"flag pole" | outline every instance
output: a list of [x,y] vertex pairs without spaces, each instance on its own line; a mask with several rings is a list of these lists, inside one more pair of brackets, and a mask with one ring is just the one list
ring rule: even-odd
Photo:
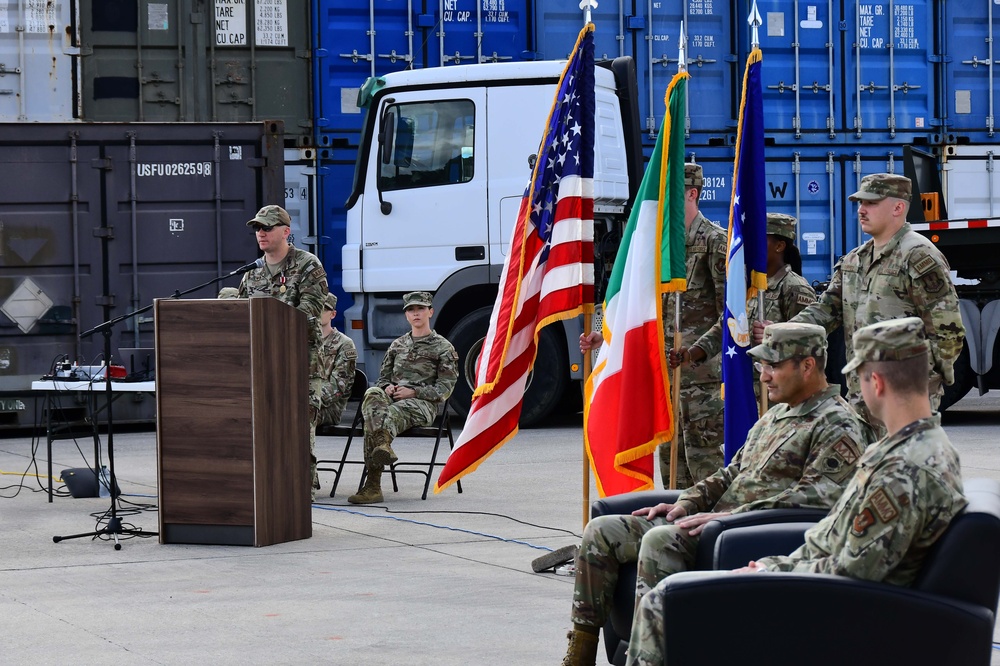
[[[751,36],[752,48],[759,48],[759,28],[762,24],[762,18],[758,9],[756,0],[754,0],[748,19],[752,34]],[[761,416],[769,409],[767,393],[765,388],[760,381],[759,417]],[[758,290],[757,295],[758,302],[757,313],[757,321],[762,322],[765,320],[764,313],[764,307],[765,303],[764,294]]]
[[[589,500],[590,480],[590,460],[586,445],[585,435],[581,431],[583,449],[582,490],[582,524],[584,529],[589,522],[590,504]],[[584,11],[584,26],[592,23],[592,9],[597,9],[598,3],[594,0],[581,0],[579,7]],[[588,351],[583,354],[583,386],[585,387],[592,370],[592,352]],[[584,313],[583,318],[584,336],[588,336],[592,330],[592,313]],[[585,404],[588,399],[587,391],[583,390]],[[588,405],[584,404],[584,414]]]
[[[582,506],[583,526],[585,529],[589,519],[590,464],[589,455],[587,450],[585,437],[583,440],[583,473]],[[583,381],[585,386],[588,379],[592,371],[592,352],[589,350],[583,353]],[[585,313],[583,316],[583,321],[584,337],[588,336],[592,330],[592,313]],[[584,402],[589,399],[588,392],[584,389]],[[586,404],[584,408],[586,412]]]
[[[670,446],[670,477],[667,481],[669,490],[677,488],[678,442],[680,427],[676,424],[680,413],[680,388],[681,368],[679,364],[674,370],[672,393],[672,400],[674,419],[674,432]],[[681,331],[681,309],[682,293],[678,291],[675,295],[674,336],[674,351],[680,351],[683,342]],[[686,72],[686,37],[683,20],[680,26],[678,72]]]

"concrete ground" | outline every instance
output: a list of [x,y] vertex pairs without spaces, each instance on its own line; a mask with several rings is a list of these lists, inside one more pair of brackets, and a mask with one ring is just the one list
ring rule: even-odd
[[[357,508],[343,500],[356,486],[360,467],[351,466],[336,498],[322,497],[313,507],[313,538],[262,548],[211,546],[160,545],[155,538],[130,538],[116,552],[110,542],[86,538],[53,543],[52,537],[89,531],[109,505],[109,499],[58,497],[50,505],[37,477],[21,474],[45,474],[43,438],[32,463],[33,441],[25,437],[0,439],[0,664],[188,664],[194,662],[217,664],[558,664],[564,652],[573,578],[531,572],[531,561],[548,550],[578,542],[583,517],[580,416],[522,432],[465,480],[463,495],[452,489],[420,501],[421,476],[401,475],[399,493],[388,492],[385,505]],[[965,399],[946,416],[946,429],[962,455],[965,477],[1000,477],[1000,395]],[[126,507],[156,505],[156,461],[154,432],[114,433],[115,464]],[[70,440],[55,443],[55,470],[85,466],[94,453],[90,441],[80,440],[86,462]],[[131,526],[156,531],[155,509],[124,511]],[[339,456],[342,440],[318,438],[320,458]],[[424,455],[428,444],[411,440],[396,447],[400,454]],[[328,493],[332,474],[321,478]],[[995,650],[993,664],[1000,666],[1000,653]]]

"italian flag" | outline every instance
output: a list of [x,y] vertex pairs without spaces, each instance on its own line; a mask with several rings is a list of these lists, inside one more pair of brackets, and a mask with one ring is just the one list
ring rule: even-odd
[[667,112],[624,233],[606,293],[602,331],[604,340],[593,372],[587,380],[584,411],[584,443],[601,497],[653,488],[653,453],[658,445],[672,438],[674,425],[664,344],[661,294],[686,290],[684,203],[684,118],[687,72],[675,74],[666,92]]

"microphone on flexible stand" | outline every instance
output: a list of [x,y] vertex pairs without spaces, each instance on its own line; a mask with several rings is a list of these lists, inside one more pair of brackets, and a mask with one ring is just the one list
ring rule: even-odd
[[260,268],[264,266],[265,262],[264,257],[260,257],[253,262],[243,266],[235,270],[228,274],[230,276],[239,275],[247,272],[256,268]]

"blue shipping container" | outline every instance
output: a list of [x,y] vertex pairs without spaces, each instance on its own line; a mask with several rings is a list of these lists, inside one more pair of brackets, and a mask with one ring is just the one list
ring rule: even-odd
[[995,137],[995,105],[998,101],[998,88],[1000,53],[993,48],[995,35],[1000,35],[1000,7],[995,0],[985,0],[981,2],[944,2],[944,17],[941,35],[944,73],[942,96],[942,113],[944,117],[947,143],[991,143]]
[[[764,58],[761,71],[767,132],[788,134],[797,139],[807,134],[809,141],[822,142],[835,140],[843,117],[841,83],[843,78],[835,67],[839,68],[839,42],[841,34],[833,17],[835,3],[831,0],[824,3],[777,0],[761,0],[757,6],[763,22],[758,31],[759,42]],[[744,59],[749,31],[744,21],[741,25]]]
[[[315,59],[315,124],[319,133],[355,131],[361,126],[361,112],[356,105],[358,89],[368,77],[405,69],[447,65],[534,59],[530,46],[531,24],[526,0],[359,0],[313,0],[316,30],[313,36],[313,52]],[[325,145],[318,136],[319,145]]]
[[900,142],[930,142],[937,131],[935,117],[935,80],[932,59],[934,52],[935,9],[939,3],[928,0],[901,2],[890,0],[886,2],[844,2],[847,31],[844,36],[845,44],[845,96],[848,112],[845,129],[851,131],[851,141]]

